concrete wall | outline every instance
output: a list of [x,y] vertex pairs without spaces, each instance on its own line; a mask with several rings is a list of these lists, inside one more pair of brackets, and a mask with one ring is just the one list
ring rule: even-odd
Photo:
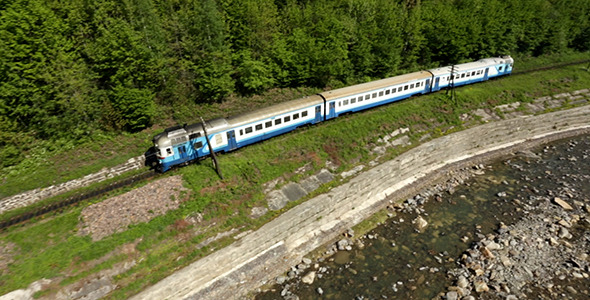
[[335,239],[339,234],[370,216],[393,200],[401,200],[429,184],[433,180],[443,177],[446,170],[463,167],[476,161],[499,157],[514,151],[567,136],[590,132],[590,106],[586,106],[537,116],[518,117],[486,124],[427,142],[401,155],[395,159],[375,167],[353,178],[345,184],[296,206],[261,228],[242,237],[231,245],[215,252],[180,270],[139,294],[133,299],[237,299],[286,271],[289,267],[299,263],[304,255],[318,247]]

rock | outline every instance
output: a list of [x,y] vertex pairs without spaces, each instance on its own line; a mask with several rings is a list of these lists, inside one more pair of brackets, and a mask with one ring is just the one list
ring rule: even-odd
[[495,257],[492,253],[488,248],[484,246],[485,247],[480,248],[480,250],[482,254],[485,258],[492,259]]
[[413,222],[413,223],[418,231],[423,232],[426,227],[428,226],[428,222],[423,218],[421,217],[423,216],[418,216]]
[[315,279],[316,273],[315,271],[312,271],[310,272],[301,278],[301,280],[303,283],[311,285]]
[[506,300],[518,300],[518,298],[514,295],[508,295],[506,298]]
[[320,287],[319,286],[316,290],[319,295],[323,295],[323,293],[324,293],[322,288]]
[[558,237],[561,238],[565,238],[569,239],[573,237],[572,236],[566,228],[562,227],[559,230]]
[[484,242],[485,247],[490,250],[497,250],[502,249],[502,246],[497,243],[496,243],[492,241],[486,241],[488,242]]
[[560,206],[566,210],[573,210],[573,208],[566,202],[560,198],[559,197],[555,197],[553,200],[555,204],[559,205]]
[[347,239],[343,239],[337,242],[338,251],[339,250],[341,251],[346,250],[346,247],[349,246],[349,241]]
[[280,285],[284,283],[287,279],[285,276],[278,276],[276,279],[276,283]]
[[479,280],[474,282],[475,291],[479,293],[487,292],[489,291],[489,287],[487,285],[484,281]]
[[303,263],[307,265],[310,265],[312,262],[312,260],[308,258],[305,258],[305,256],[302,260]]
[[457,300],[458,298],[458,293],[455,291],[450,291],[446,293],[445,298],[448,300]]
[[468,282],[466,278],[463,276],[459,276],[459,277],[456,284],[457,284],[458,287],[462,288],[466,288],[468,286]]

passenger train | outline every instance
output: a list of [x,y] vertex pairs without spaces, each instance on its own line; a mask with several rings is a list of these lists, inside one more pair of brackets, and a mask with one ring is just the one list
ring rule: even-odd
[[[511,74],[514,60],[509,56],[482,59],[474,62],[426,70],[319,93],[319,94],[290,101],[227,118],[220,118],[206,121],[206,129],[213,152],[226,152],[291,131],[303,125],[314,124],[335,118],[343,114],[358,111],[408,98],[414,95],[434,92],[452,85],[459,86],[487,80],[491,78]],[[173,127],[157,135],[153,139],[158,162],[158,171],[165,172],[173,167],[204,157],[210,154],[202,123]]]

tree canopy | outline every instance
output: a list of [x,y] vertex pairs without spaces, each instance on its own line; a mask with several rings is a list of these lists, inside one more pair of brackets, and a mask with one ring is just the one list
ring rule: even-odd
[[309,86],[321,88],[342,86],[402,73],[420,67],[430,67],[505,54],[538,55],[567,50],[586,51],[590,49],[590,1],[564,0],[245,0],[93,0],[0,0],[0,166],[17,163],[21,154],[33,140],[80,139],[95,131],[138,131],[150,126],[158,112],[169,111],[185,103],[209,103],[222,100],[231,94],[248,95],[274,88]]

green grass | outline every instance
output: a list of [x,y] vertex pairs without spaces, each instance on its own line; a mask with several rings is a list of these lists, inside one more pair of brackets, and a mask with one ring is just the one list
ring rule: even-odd
[[[121,287],[110,296],[115,299],[124,299],[170,274],[176,269],[232,242],[232,237],[223,238],[197,250],[196,245],[208,238],[232,228],[243,230],[255,229],[277,216],[281,212],[270,212],[258,219],[250,219],[249,214],[252,207],[265,205],[261,184],[282,176],[288,181],[300,180],[306,176],[294,174],[294,170],[307,164],[311,166],[308,175],[319,171],[328,159],[340,164],[339,171],[346,170],[375,158],[370,150],[379,138],[400,127],[423,128],[422,132],[410,131],[410,137],[414,143],[425,134],[430,134],[432,138],[461,129],[460,115],[478,108],[485,108],[517,101],[527,102],[539,96],[586,88],[590,86],[590,73],[578,65],[561,69],[508,77],[463,87],[457,89],[457,103],[450,101],[444,92],[418,97],[318,124],[219,156],[220,163],[225,179],[219,179],[209,159],[183,168],[176,173],[183,176],[186,187],[192,190],[190,199],[182,204],[180,208],[158,217],[149,222],[130,226],[128,230],[113,235],[96,242],[76,234],[81,210],[87,203],[59,214],[30,222],[23,226],[11,228],[0,234],[2,243],[12,243],[16,246],[14,261],[4,275],[0,276],[0,294],[23,287],[40,278],[54,278],[74,274],[65,284],[85,275],[108,267],[124,258],[119,256],[88,271],[81,268],[82,264],[104,256],[122,245],[138,241],[136,258],[139,263],[127,272],[116,277],[115,283]],[[205,221],[197,227],[180,225],[179,221],[201,212]],[[389,159],[401,153],[401,148],[392,148],[382,159]],[[316,193],[324,192],[340,183],[335,181],[320,188]],[[209,225],[205,233],[196,231]],[[141,139],[137,136],[129,136],[129,140]]]

